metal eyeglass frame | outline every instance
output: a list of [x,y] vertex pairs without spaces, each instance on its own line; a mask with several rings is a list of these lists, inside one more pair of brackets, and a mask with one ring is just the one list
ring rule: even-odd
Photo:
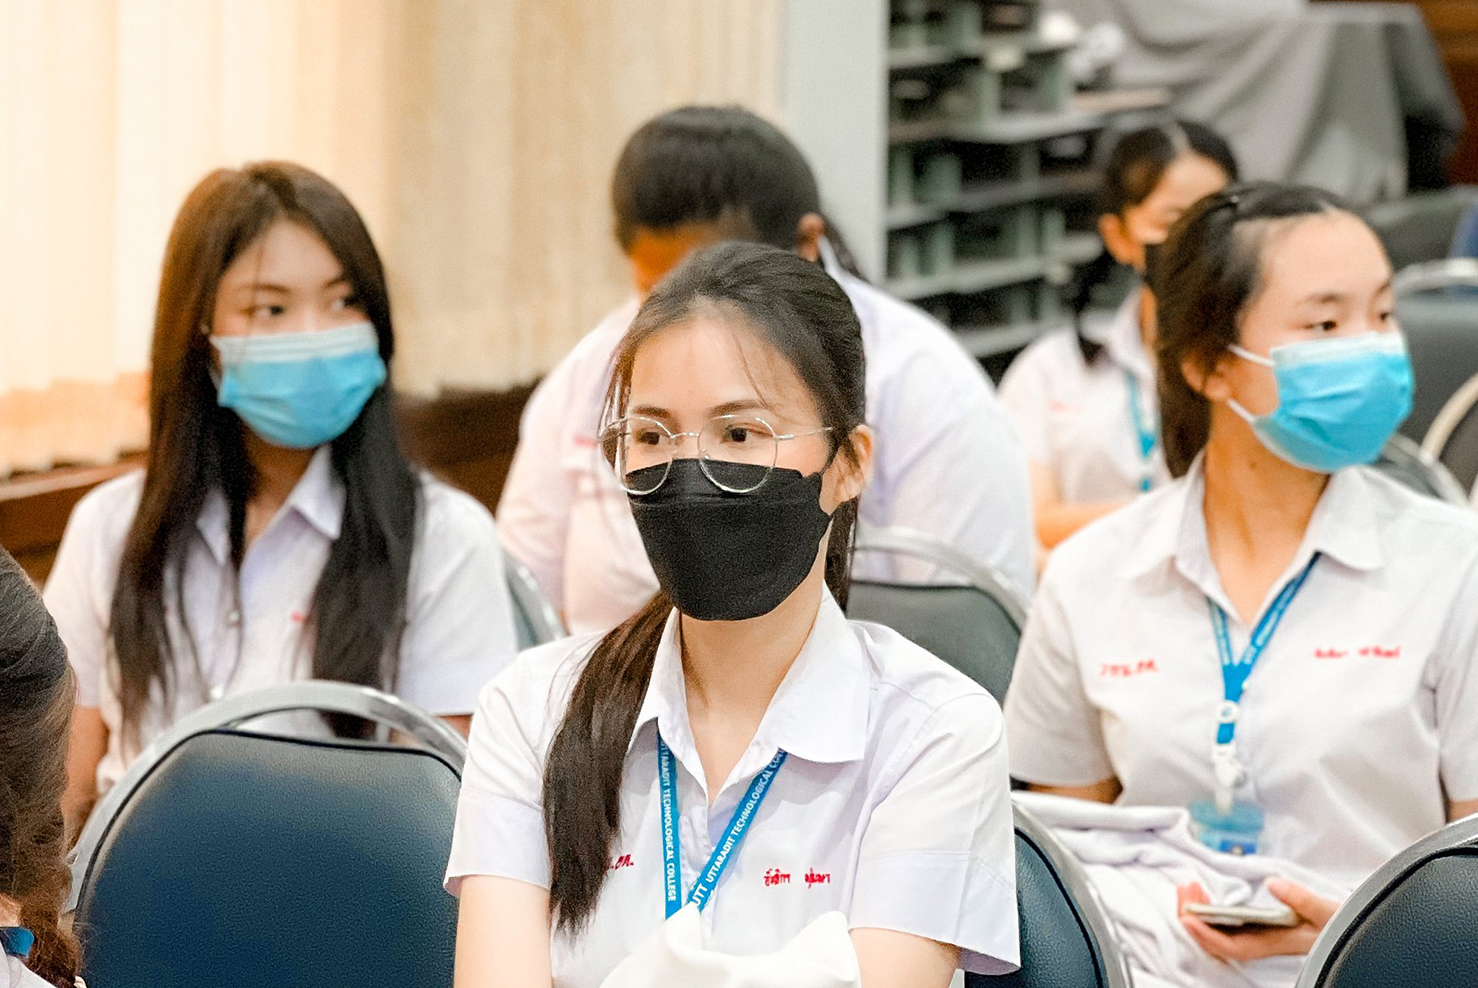
[[601,447],[605,447],[606,437],[634,420],[655,425],[670,441],[672,453],[667,460],[662,478],[648,489],[634,490],[628,486],[614,455],[607,458],[616,474],[617,482],[627,494],[638,496],[649,495],[660,489],[669,477],[679,440],[692,436],[698,449],[697,460],[706,478],[720,490],[733,494],[748,494],[760,490],[768,480],[778,459],[779,442],[833,432],[835,427],[825,426],[805,432],[778,433],[764,417],[753,415],[727,414],[714,416],[705,425],[705,429],[716,422],[739,420],[760,424],[769,432],[773,441],[772,455],[769,464],[752,464],[765,466],[767,472],[757,484],[746,488],[737,488],[720,481],[708,465],[713,462],[732,462],[710,458],[700,445],[702,431],[674,432],[659,420],[642,415],[628,415],[614,421],[601,432]]

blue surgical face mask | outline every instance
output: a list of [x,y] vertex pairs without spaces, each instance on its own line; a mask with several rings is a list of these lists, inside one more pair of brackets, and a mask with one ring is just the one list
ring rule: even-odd
[[1413,377],[1404,339],[1399,332],[1381,332],[1349,337],[1306,341],[1273,348],[1268,359],[1234,345],[1229,349],[1238,357],[1273,368],[1280,404],[1268,415],[1255,416],[1233,399],[1228,406],[1249,423],[1262,443],[1272,452],[1291,463],[1312,471],[1331,473],[1348,466],[1373,462],[1412,408]]
[[302,449],[313,448],[336,439],[353,423],[374,391],[386,381],[386,367],[380,355],[377,335],[371,323],[364,322],[329,330],[210,338],[219,355],[218,405],[232,409],[259,437],[277,446]]

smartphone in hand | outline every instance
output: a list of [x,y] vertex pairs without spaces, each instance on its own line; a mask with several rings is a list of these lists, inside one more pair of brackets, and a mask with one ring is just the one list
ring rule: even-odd
[[1186,913],[1196,916],[1211,926],[1227,928],[1253,927],[1257,926],[1291,928],[1299,925],[1300,919],[1289,907],[1280,905],[1267,907],[1243,905],[1222,905],[1210,903],[1188,902],[1182,907]]

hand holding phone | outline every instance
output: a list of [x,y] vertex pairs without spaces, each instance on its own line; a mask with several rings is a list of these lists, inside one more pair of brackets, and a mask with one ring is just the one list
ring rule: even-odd
[[1230,905],[1196,902],[1186,902],[1183,907],[1185,912],[1203,919],[1208,924],[1215,927],[1235,928],[1261,926],[1265,927],[1290,928],[1298,926],[1301,920],[1293,910],[1285,905],[1266,907],[1246,905]]

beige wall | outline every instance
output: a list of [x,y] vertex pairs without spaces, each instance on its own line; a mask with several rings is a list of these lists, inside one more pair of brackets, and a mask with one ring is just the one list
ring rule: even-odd
[[624,270],[611,238],[607,186],[614,158],[630,129],[658,110],[688,101],[735,101],[774,117],[779,106],[779,0],[0,0],[0,331],[0,474],[65,461],[103,461],[144,438],[139,403],[160,254],[174,212],[188,188],[210,168],[268,156],[298,159],[340,183],[363,212],[387,261],[401,343],[397,384],[424,395],[445,387],[501,387],[532,379],[555,362],[625,291]]

